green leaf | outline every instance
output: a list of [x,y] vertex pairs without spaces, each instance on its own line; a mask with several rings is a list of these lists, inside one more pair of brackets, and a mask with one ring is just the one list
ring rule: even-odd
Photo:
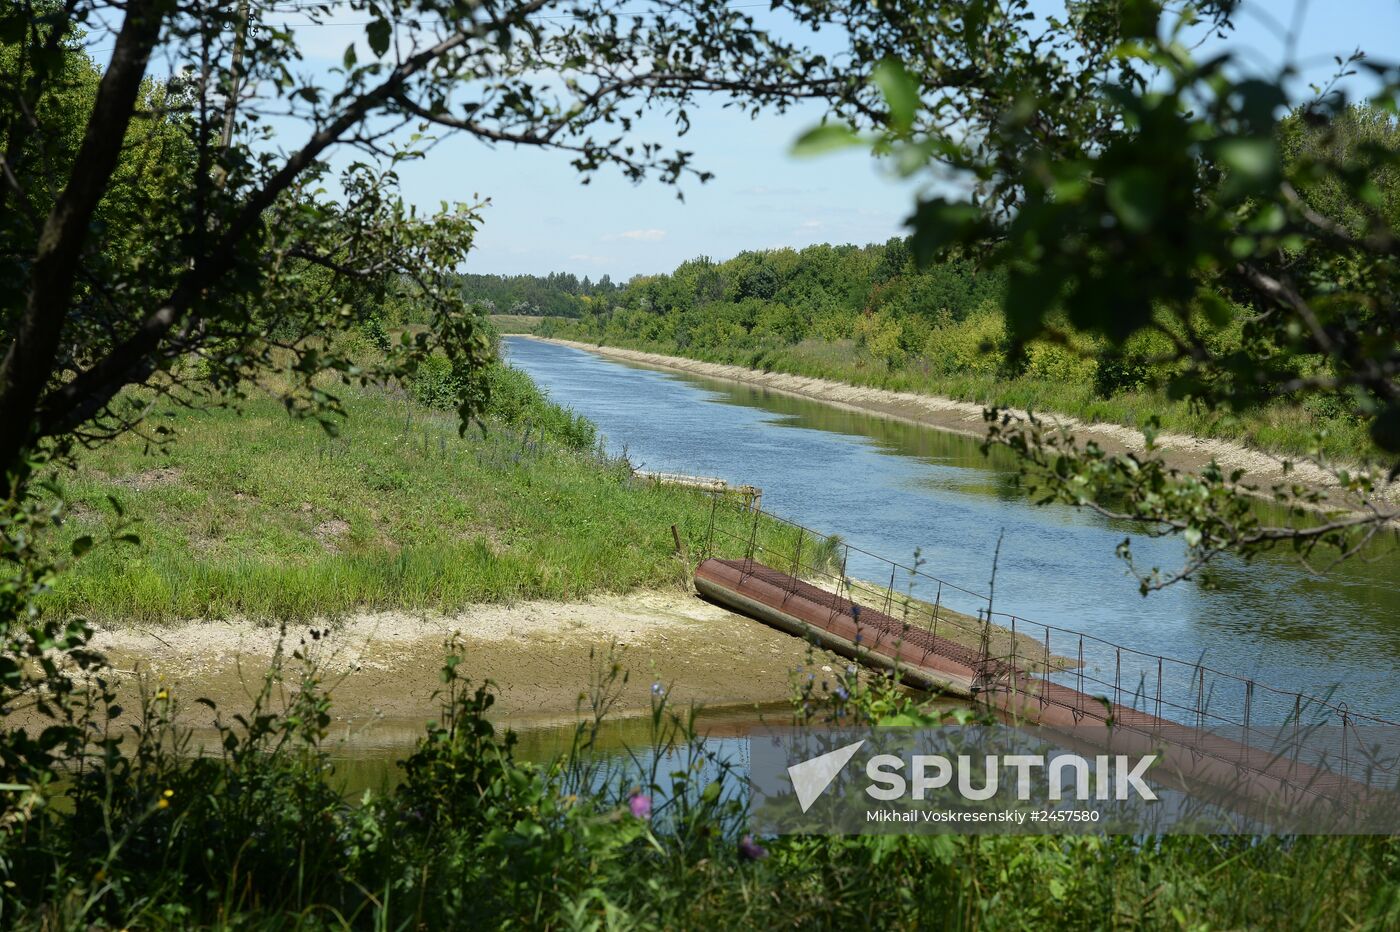
[[919,102],[918,84],[899,59],[885,58],[875,68],[871,78],[880,90],[890,114],[890,127],[900,134],[908,133],[913,125]]
[[922,265],[928,263],[941,248],[953,242],[969,238],[978,228],[983,215],[977,206],[966,202],[950,202],[940,198],[920,202],[914,214],[906,221],[913,230],[910,245],[917,262]]
[[1106,195],[1108,203],[1125,228],[1135,232],[1145,232],[1152,227],[1160,214],[1164,199],[1160,181],[1150,170],[1143,168],[1132,168],[1110,179],[1107,184]]
[[366,38],[371,49],[377,56],[383,56],[388,50],[390,44],[391,28],[388,21],[381,18],[373,21],[366,27]]
[[1122,34],[1127,38],[1153,39],[1157,36],[1160,11],[1157,0],[1123,0],[1118,9],[1119,25]]
[[1377,447],[1389,453],[1400,452],[1400,404],[1392,404],[1377,414],[1372,423],[1370,429],[1371,436]]
[[1267,138],[1235,137],[1219,141],[1214,148],[1218,163],[1228,172],[1221,189],[1221,197],[1227,200],[1233,200],[1266,189],[1279,174],[1279,154],[1274,140]]
[[860,145],[862,141],[858,134],[848,126],[837,124],[824,124],[811,129],[798,138],[793,145],[791,152],[794,156],[807,157]]

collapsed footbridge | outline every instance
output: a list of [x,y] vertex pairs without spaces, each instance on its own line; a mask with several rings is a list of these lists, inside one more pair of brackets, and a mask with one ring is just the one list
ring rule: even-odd
[[[956,697],[1004,721],[1049,730],[1089,745],[1102,745],[1108,733],[1117,752],[1154,750],[1179,772],[1236,788],[1245,779],[1255,792],[1290,806],[1318,801],[1351,804],[1379,789],[1394,790],[1400,777],[1400,724],[1352,711],[1344,701],[1271,686],[1204,664],[1140,651],[1079,631],[1035,622],[996,610],[992,597],[856,548],[769,514],[765,518],[796,531],[796,553],[774,553],[758,542],[759,513],[754,511],[746,538],[716,521],[712,512],[704,550],[693,577],[697,592],[705,599],[811,642],[918,689]],[[852,553],[889,567],[886,586],[850,578],[845,571]],[[914,585],[935,594],[931,602],[913,599]]]

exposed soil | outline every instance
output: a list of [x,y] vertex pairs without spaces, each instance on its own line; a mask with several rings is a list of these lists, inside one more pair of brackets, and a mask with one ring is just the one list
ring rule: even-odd
[[[653,684],[660,683],[674,703],[710,706],[753,706],[783,701],[790,695],[790,670],[814,660],[817,668],[845,662],[820,652],[813,659],[802,641],[680,591],[603,596],[576,603],[542,601],[478,607],[454,616],[437,616],[390,612],[359,615],[339,622],[287,629],[282,645],[287,656],[297,649],[315,658],[333,698],[334,734],[360,744],[400,743],[417,734],[438,709],[434,699],[449,639],[459,637],[460,673],[476,683],[489,679],[498,684],[497,717],[521,726],[571,720],[597,671],[614,655],[630,676],[612,713],[631,715],[651,708]],[[133,710],[139,672],[151,690],[164,686],[175,694],[183,723],[202,729],[211,724],[213,715],[197,698],[213,699],[225,716],[248,709],[283,636],[278,629],[246,623],[203,620],[162,627],[124,627],[97,632],[92,645],[105,653],[119,674],[126,707]]]
[[[546,340],[632,363],[759,386],[765,389],[817,401],[839,408],[880,415],[896,420],[980,438],[985,437],[984,405],[939,396],[858,386],[825,379],[778,373],[567,340]],[[1213,459],[1227,470],[1242,469],[1247,473],[1246,481],[1266,488],[1278,482],[1300,483],[1324,490],[1336,487],[1331,474],[1310,463],[1294,460],[1291,472],[1284,473],[1283,458],[1235,442],[1164,432],[1157,435],[1158,452],[1169,465],[1188,471],[1199,471]],[[1072,429],[1082,439],[1093,439],[1110,452],[1141,452],[1145,444],[1140,430],[1117,424],[1082,422],[1068,416],[1049,415],[1051,421]],[[1393,501],[1400,501],[1400,483],[1391,483],[1379,493]]]
[[171,484],[179,480],[183,472],[178,467],[156,467],[131,476],[113,479],[113,483],[139,491]]

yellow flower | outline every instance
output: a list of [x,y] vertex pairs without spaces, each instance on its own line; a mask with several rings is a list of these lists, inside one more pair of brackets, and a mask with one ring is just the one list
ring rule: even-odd
[[167,788],[162,795],[167,799],[173,797],[174,794],[172,789]]
[[163,700],[168,699],[169,695],[166,689],[163,688],[156,693],[155,698],[159,700]]
[[163,798],[157,802],[157,808],[161,809],[165,809],[169,807],[169,803],[167,799]]

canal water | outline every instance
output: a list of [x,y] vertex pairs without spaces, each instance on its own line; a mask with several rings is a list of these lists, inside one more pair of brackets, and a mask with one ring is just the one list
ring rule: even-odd
[[[596,422],[614,453],[624,453],[637,468],[713,476],[762,488],[764,509],[893,560],[910,563],[917,548],[927,572],[973,591],[987,592],[997,540],[1002,539],[995,589],[997,609],[1037,622],[1077,630],[1153,654],[1163,654],[1267,684],[1343,702],[1353,711],[1400,721],[1400,547],[1389,537],[1360,558],[1318,575],[1282,553],[1253,561],[1223,559],[1211,570],[1211,586],[1187,581],[1144,597],[1114,548],[1129,536],[1140,565],[1179,567],[1183,546],[1174,539],[1148,539],[1132,527],[1065,506],[1034,506],[1014,484],[1015,464],[1009,455],[986,457],[972,438],[843,410],[755,387],[612,361],[578,349],[512,336],[504,343],[510,362],[531,375],[555,400]],[[868,578],[890,571],[853,553],[849,573]],[[1281,707],[1255,707],[1256,723],[1283,718]],[[935,593],[924,584],[913,595],[932,600]]]

